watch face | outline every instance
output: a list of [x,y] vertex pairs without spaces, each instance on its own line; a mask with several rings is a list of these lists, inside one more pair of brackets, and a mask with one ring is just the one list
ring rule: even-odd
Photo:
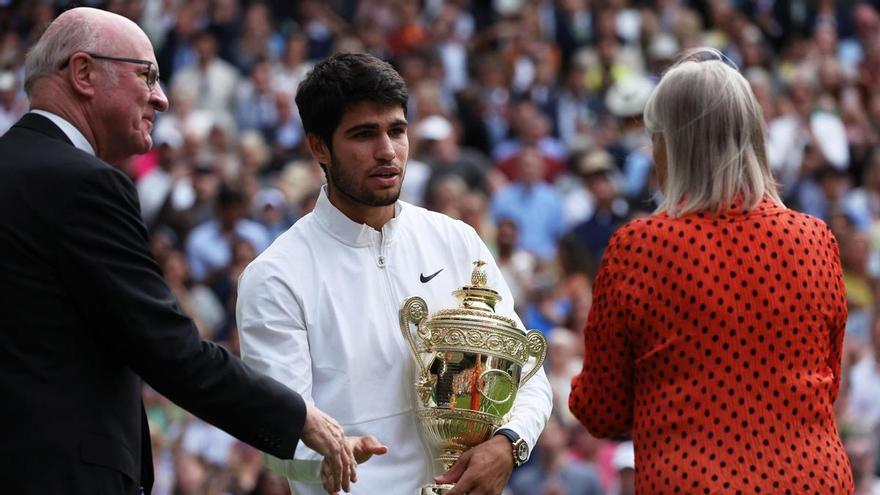
[[528,447],[525,442],[520,442],[517,448],[516,454],[518,459],[523,463],[528,457]]

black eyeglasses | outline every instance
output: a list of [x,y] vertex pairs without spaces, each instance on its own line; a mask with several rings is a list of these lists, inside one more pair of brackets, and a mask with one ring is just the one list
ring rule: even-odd
[[[89,52],[83,52],[95,59],[119,62],[138,64],[147,66],[147,73],[140,75],[146,83],[149,90],[153,91],[157,83],[159,76],[159,70],[157,65],[151,61],[131,58],[107,56]],[[69,65],[70,57],[58,68],[63,69]]]

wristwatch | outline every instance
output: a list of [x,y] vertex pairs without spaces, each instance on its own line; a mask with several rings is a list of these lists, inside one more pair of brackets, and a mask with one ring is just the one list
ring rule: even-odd
[[519,467],[527,461],[529,456],[529,447],[525,440],[520,437],[516,432],[510,429],[504,428],[496,431],[494,435],[501,435],[507,438],[512,443],[512,453],[515,467]]

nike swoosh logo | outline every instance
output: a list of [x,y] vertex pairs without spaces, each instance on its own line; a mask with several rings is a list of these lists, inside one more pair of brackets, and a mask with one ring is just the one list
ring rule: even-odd
[[420,274],[420,280],[422,283],[426,283],[433,279],[436,276],[441,272],[443,271],[442,267],[441,269],[434,273],[428,276],[423,275],[425,274]]

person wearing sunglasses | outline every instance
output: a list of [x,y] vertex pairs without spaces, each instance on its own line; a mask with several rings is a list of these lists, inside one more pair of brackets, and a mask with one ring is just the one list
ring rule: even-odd
[[[20,494],[133,495],[151,492],[152,461],[149,430],[141,399],[142,380],[195,415],[271,455],[292,459],[299,440],[331,459],[321,477],[326,491],[348,490],[355,479],[355,455],[351,447],[361,440],[345,438],[339,424],[282,384],[255,371],[217,345],[200,340],[194,323],[182,312],[149,251],[146,229],[140,219],[136,189],[128,176],[111,165],[151,149],[151,131],[156,114],[168,109],[168,100],[157,82],[159,71],[149,39],[137,25],[124,17],[91,8],[75,8],[59,15],[29,52],[25,64],[25,87],[32,109],[0,139],[0,290],[0,460],[0,492]],[[370,452],[360,452],[359,461],[384,449],[373,441]]]

